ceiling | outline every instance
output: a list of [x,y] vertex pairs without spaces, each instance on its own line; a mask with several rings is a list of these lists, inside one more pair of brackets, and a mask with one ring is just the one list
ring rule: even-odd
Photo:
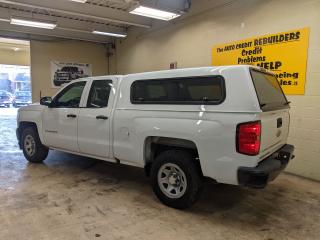
[[[110,37],[92,34],[93,30],[108,32],[123,33],[127,33],[129,28],[139,28],[147,31],[161,22],[161,20],[156,20],[146,17],[130,14],[129,11],[139,4],[154,7],[159,7],[165,10],[172,10],[187,13],[192,0],[120,0],[89,0],[85,3],[79,3],[68,0],[0,0],[0,36],[30,39],[35,38],[62,38],[105,43],[111,41]],[[10,24],[11,17],[19,17],[37,19],[47,21],[54,21],[58,26],[53,30],[19,26]],[[209,2],[215,6],[232,0],[194,0],[197,4],[197,12],[206,9]]]
[[[17,1],[5,0],[0,0],[0,30],[20,33],[24,33],[44,36],[59,37],[99,42],[104,42],[108,41],[108,37],[94,35],[91,33],[94,28],[103,31],[120,32],[118,33],[126,32],[128,27],[135,26],[146,28],[150,28],[150,20],[146,18],[130,14],[126,11],[131,7],[134,2],[129,0],[88,0],[87,3],[78,3],[66,0],[21,0]],[[11,25],[9,20],[13,16],[30,18],[42,20],[47,20],[56,22],[58,26],[56,29],[52,30],[41,29]]]

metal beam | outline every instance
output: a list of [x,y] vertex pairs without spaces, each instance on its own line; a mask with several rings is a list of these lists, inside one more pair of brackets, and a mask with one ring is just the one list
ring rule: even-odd
[[70,28],[71,30],[75,29],[84,30],[87,32],[89,31],[90,32],[95,29],[101,29],[102,31],[118,33],[122,33],[122,34],[126,32],[126,29],[123,27],[109,25],[103,24],[99,24],[94,22],[80,21],[79,20],[59,17],[55,18],[41,14],[37,13],[31,13],[18,10],[11,10],[10,12],[0,6],[0,21],[3,21],[10,22],[10,19],[13,15],[14,17],[29,18],[33,18],[45,21],[53,21],[57,23],[58,27],[63,28]]
[[[39,1],[31,0],[22,0],[18,1],[4,0],[0,0],[0,3],[8,4],[16,6],[44,10],[50,12],[54,12],[62,14],[75,16],[82,17],[90,19],[94,19],[102,21],[109,22],[146,28],[151,28],[151,24],[146,24],[146,19],[142,17],[135,16],[123,11],[111,9],[104,7],[95,6],[91,6],[87,4],[82,4],[76,3],[69,1],[56,0],[54,1],[42,0],[40,6]],[[64,6],[64,10],[58,7]],[[76,9],[77,11],[73,10]]]
[[82,30],[76,30],[68,28],[56,28],[54,31],[45,29],[32,28],[20,26],[11,25],[10,23],[4,21],[0,21],[0,31],[4,31],[16,33],[23,33],[33,35],[52,37],[67,39],[86,41],[91,42],[102,43],[106,43],[111,41],[111,38],[104,36],[95,35],[90,32]]

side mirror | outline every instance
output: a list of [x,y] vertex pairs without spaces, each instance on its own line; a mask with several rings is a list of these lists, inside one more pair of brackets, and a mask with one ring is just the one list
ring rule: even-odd
[[52,102],[52,98],[50,97],[42,97],[40,100],[40,104],[46,106],[50,107]]

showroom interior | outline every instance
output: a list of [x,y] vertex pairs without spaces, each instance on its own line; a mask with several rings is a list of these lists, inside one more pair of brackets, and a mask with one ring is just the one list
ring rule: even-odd
[[[0,239],[234,239],[318,239],[320,232],[320,68],[320,0],[102,0],[0,0]],[[217,183],[207,178],[200,198],[190,209],[178,210],[163,205],[154,195],[143,169],[123,164],[117,164],[54,150],[49,152],[47,159],[41,164],[29,164],[19,147],[16,134],[18,110],[32,104],[38,104],[41,98],[48,96],[52,97],[68,83],[80,78],[111,75],[123,75],[155,71],[230,65],[258,65],[276,73],[290,105],[290,123],[288,143],[295,146],[294,157],[283,172],[263,190]],[[264,57],[256,60],[255,55]],[[263,41],[272,41],[268,45]]]

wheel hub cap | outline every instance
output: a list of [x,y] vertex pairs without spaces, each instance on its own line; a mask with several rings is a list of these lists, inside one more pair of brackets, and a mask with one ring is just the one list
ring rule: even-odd
[[175,164],[171,163],[166,163],[159,169],[158,174],[158,183],[161,190],[167,197],[172,198],[179,198],[183,196],[186,190],[187,186],[187,180],[185,174],[179,166]]
[[24,147],[25,151],[29,156],[33,156],[35,152],[35,141],[33,137],[34,136],[28,135],[27,135],[24,140]]
[[168,178],[168,180],[169,184],[177,186],[180,184],[180,178],[178,174],[174,173],[172,173]]

